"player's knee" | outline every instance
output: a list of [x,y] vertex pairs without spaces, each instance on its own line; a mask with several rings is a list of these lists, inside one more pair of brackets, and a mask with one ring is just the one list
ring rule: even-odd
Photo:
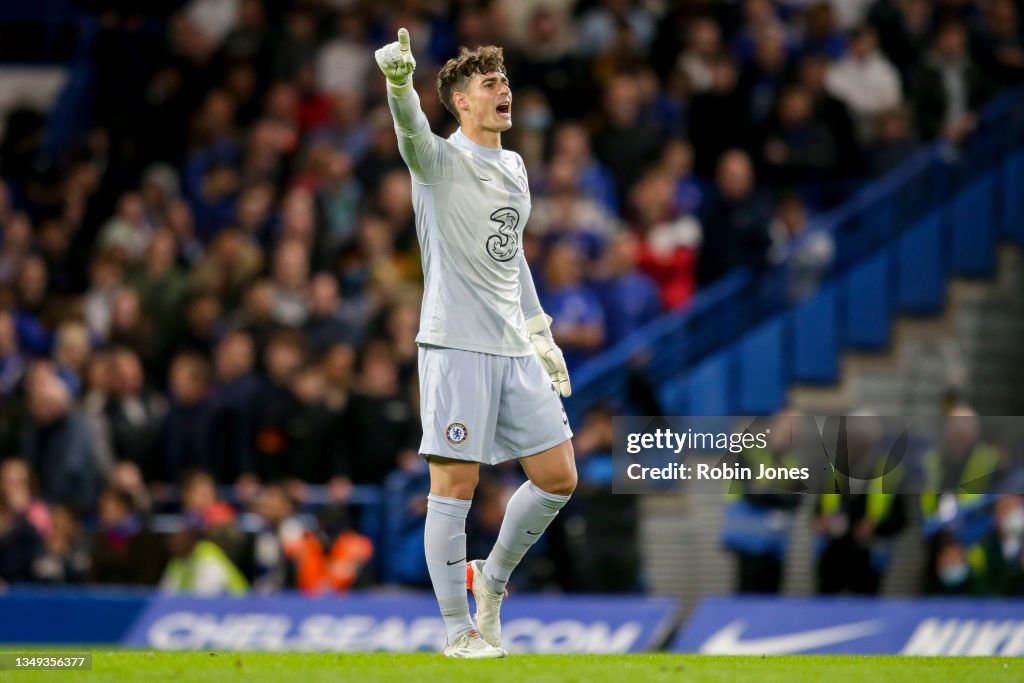
[[432,480],[430,490],[431,494],[451,498],[466,500],[472,500],[479,479],[478,474],[467,474],[460,476],[436,480]]
[[577,485],[577,472],[573,463],[568,468],[554,476],[550,477],[545,481],[539,487],[548,493],[561,496],[571,496]]

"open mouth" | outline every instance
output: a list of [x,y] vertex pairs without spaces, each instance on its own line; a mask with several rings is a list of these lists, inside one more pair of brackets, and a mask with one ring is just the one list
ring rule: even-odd
[[506,118],[510,117],[511,107],[511,103],[509,102],[497,104],[496,110],[497,114],[502,117]]

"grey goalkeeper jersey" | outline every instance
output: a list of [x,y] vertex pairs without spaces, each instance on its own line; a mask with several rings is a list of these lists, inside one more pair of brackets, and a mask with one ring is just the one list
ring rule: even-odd
[[524,320],[542,312],[522,247],[522,234],[530,213],[531,203],[525,167],[520,155],[510,151],[489,149],[470,141],[460,129],[447,139],[432,134],[414,89],[410,88],[404,93],[394,93],[389,87],[388,101],[393,115],[401,154],[414,178],[412,194],[425,279],[425,287],[417,343],[504,356],[527,356],[533,352]]

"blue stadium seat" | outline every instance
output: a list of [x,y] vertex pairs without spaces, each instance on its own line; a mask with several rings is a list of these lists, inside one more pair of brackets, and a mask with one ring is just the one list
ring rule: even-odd
[[658,389],[658,399],[663,415],[689,415],[689,391],[690,373],[684,373],[661,385]]
[[953,200],[949,217],[951,221],[950,231],[951,237],[949,244],[949,259],[953,272],[959,275],[974,277],[983,277],[993,274],[995,266],[995,229],[994,192],[995,186],[993,174],[989,172],[960,191]]
[[896,306],[900,311],[913,314],[936,314],[944,308],[945,298],[945,278],[942,253],[941,213],[931,212],[900,236],[896,254]]
[[1024,248],[1024,192],[1021,188],[1024,183],[1024,150],[1020,150],[1008,157],[1003,163],[1000,175],[1001,197],[1001,213],[1000,236],[1014,240]]
[[838,380],[839,372],[839,349],[837,294],[835,286],[827,285],[820,292],[800,303],[793,313],[793,337],[791,365],[794,381],[813,383],[832,383]]
[[847,346],[867,350],[880,350],[886,348],[889,342],[891,322],[890,279],[890,253],[886,250],[867,259],[844,277],[843,288],[845,310],[843,338]]
[[740,414],[767,415],[776,412],[785,402],[787,380],[784,353],[787,315],[779,315],[744,337],[739,346],[738,355],[739,384],[738,399],[738,410]]
[[731,347],[712,356],[693,369],[688,378],[688,387],[687,414],[697,416],[733,415],[735,404],[732,378],[735,356],[735,350]]

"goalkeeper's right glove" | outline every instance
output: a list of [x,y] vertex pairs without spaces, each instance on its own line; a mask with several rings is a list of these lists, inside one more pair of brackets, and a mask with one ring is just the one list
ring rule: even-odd
[[411,87],[411,76],[417,64],[411,53],[409,32],[404,28],[400,28],[398,32],[398,41],[390,43],[375,51],[376,62],[387,79],[389,88],[395,92],[405,92]]

